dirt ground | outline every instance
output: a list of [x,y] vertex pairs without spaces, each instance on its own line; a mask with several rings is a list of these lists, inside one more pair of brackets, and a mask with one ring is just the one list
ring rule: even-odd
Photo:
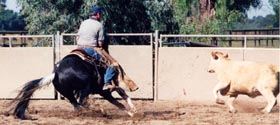
[[[177,101],[159,101],[155,102],[147,100],[133,100],[133,102],[137,108],[137,112],[133,117],[129,117],[125,112],[121,111],[105,100],[98,99],[91,103],[90,110],[84,110],[82,114],[78,114],[73,111],[73,106],[65,100],[32,100],[26,113],[27,115],[32,117],[35,120],[23,120],[15,119],[12,115],[8,116],[4,115],[7,109],[6,104],[11,100],[0,100],[0,124],[3,125],[9,124],[10,125],[28,125],[32,124],[39,125],[101,125],[105,124],[120,125],[198,125],[262,125],[279,125],[279,105],[273,108],[272,113],[268,114],[260,113],[258,109],[266,105],[265,103],[252,103],[241,101],[237,101],[235,104],[238,112],[234,114],[228,112],[228,108],[224,105],[219,105],[212,102],[199,102]],[[106,113],[102,113],[99,107],[102,107]],[[126,104],[122,100],[121,103]]]

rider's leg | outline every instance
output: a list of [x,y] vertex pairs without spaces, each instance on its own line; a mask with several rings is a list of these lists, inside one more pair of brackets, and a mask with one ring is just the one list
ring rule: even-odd
[[[115,76],[116,72],[115,74],[115,70],[111,65],[110,67],[110,62],[112,61],[108,60],[107,56],[105,56],[102,54],[106,52],[102,52],[101,49],[97,48],[93,49],[94,48],[81,48],[89,55],[103,64],[104,62],[106,66],[107,64],[106,74],[105,72],[104,80],[104,84],[105,82],[103,89],[104,90],[111,90],[115,87],[112,85],[111,86],[111,82]],[[100,55],[101,54],[103,55]]]
[[116,75],[116,71],[115,70],[112,66],[108,66],[106,70],[106,72],[104,78],[104,84],[105,82],[103,89],[104,90],[111,90],[115,87],[111,84],[111,82],[115,76]]
[[88,47],[89,48],[84,47],[86,48],[82,48],[87,54],[97,60],[101,60],[102,56],[98,53],[97,53],[95,49]]

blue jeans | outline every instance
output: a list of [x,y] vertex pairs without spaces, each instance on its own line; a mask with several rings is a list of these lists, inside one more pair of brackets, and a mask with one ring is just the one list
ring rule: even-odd
[[106,70],[106,72],[104,78],[104,83],[106,84],[110,84],[111,82],[112,79],[113,81],[113,77],[114,79],[116,72],[115,74],[115,70],[112,66],[108,66]]
[[102,56],[98,53],[92,48],[82,48],[86,53],[95,59],[99,61],[101,60]]
[[[106,84],[110,84],[112,79],[114,78],[116,74],[115,70],[112,66],[108,66],[106,70],[106,72],[104,76],[104,83]],[[98,53],[92,48],[82,48],[86,53],[95,59],[99,61],[100,61],[102,60],[102,56]]]

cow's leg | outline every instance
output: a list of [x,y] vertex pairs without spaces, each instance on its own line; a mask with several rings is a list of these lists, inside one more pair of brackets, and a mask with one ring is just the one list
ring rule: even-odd
[[233,106],[233,104],[235,100],[237,97],[237,95],[230,95],[228,101],[227,99],[227,104],[229,107],[229,112],[232,113],[236,113],[237,111]]
[[229,85],[229,83],[221,82],[220,82],[214,87],[213,91],[214,97],[216,101],[217,104],[225,104],[224,100],[220,99],[218,94],[220,90],[224,89],[225,88]]
[[276,103],[276,98],[271,90],[267,89],[261,89],[260,92],[266,99],[268,103],[267,106],[261,111],[264,112],[269,113],[272,109]]

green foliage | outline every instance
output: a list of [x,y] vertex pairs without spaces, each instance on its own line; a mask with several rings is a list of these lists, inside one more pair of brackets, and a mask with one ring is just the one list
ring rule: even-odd
[[[235,22],[240,20],[246,16],[246,10],[248,10],[250,6],[257,7],[259,7],[260,3],[260,0],[237,1],[233,0],[210,0],[211,4],[213,4],[214,15],[209,17],[205,20],[202,19],[203,14],[201,10],[200,11],[201,8],[200,1],[190,0],[174,0],[174,7],[176,16],[175,17],[180,27],[180,33],[187,34],[216,34],[225,33],[225,31],[232,28],[234,23]],[[209,1],[205,1],[205,2],[209,2]]]
[[232,11],[230,10],[235,10],[241,12],[245,17],[246,15],[246,11],[252,6],[254,8],[260,8],[261,6],[261,0],[226,0],[227,2],[226,6],[228,9],[228,10]]
[[84,9],[90,10],[88,8],[94,4],[94,0],[80,1],[82,0],[19,0],[17,1],[21,4],[22,8],[21,14],[25,16],[25,21],[27,24],[26,28],[30,34],[54,34],[58,31],[63,32],[72,32],[77,30],[79,25],[79,24],[88,13]]
[[[194,0],[114,0],[85,0],[87,1],[79,0],[18,0],[18,1],[22,7],[21,15],[25,16],[26,25],[27,23],[26,29],[32,34],[53,34],[57,31],[64,32],[77,32],[80,24],[84,19],[88,18],[88,14],[92,5],[99,5],[103,10],[103,22],[107,32],[114,33],[139,33],[152,32],[156,30],[159,30],[164,33],[198,34],[216,34],[225,33],[226,30],[234,28],[233,27],[234,22],[240,21],[246,17],[246,10],[248,10],[250,6],[256,7],[260,7],[261,3],[260,0],[210,0],[211,6],[215,12],[213,16],[210,16],[204,19],[201,9],[200,1]],[[270,0],[270,1],[277,16],[274,17],[279,17],[279,0]],[[278,27],[279,25],[279,18],[274,18],[274,20],[278,20]],[[204,2],[209,2],[208,0]]]
[[273,16],[274,21],[273,26],[275,27],[279,27],[279,22],[280,14],[279,16],[280,8],[280,0],[269,0],[269,2],[272,7],[275,14],[274,18]]
[[178,26],[177,22],[174,17],[174,12],[170,0],[156,0],[154,1],[146,1],[145,4],[147,7],[148,8],[147,11],[149,14],[150,19],[151,17],[151,21],[152,29],[153,31],[158,30],[162,32],[163,33],[179,33]]
[[273,28],[275,27],[274,23],[275,25],[275,15],[267,15],[266,17],[258,16],[259,17],[254,17],[251,19],[245,19],[245,20],[241,22],[237,22],[235,23],[233,28],[231,29],[264,29]]
[[[243,17],[241,12],[237,10],[230,10],[226,9],[229,8],[226,6],[230,6],[226,1],[221,0],[217,1],[216,6],[217,6],[216,10],[216,14],[214,18],[214,21],[218,22],[216,26],[220,29],[218,30],[220,31],[214,32],[215,34],[220,33],[225,33],[227,30],[232,28],[233,27],[233,23],[239,20]],[[213,26],[212,28],[214,28]]]
[[4,5],[0,6],[0,31],[14,31],[23,30],[25,25],[24,20],[23,22],[23,17],[18,15],[18,13],[14,12],[11,10],[9,10],[5,9],[5,0],[4,0],[2,4]]
[[26,16],[25,20],[27,24],[26,29],[32,34],[53,34],[57,31],[64,32],[77,32],[78,29],[81,22],[82,21],[87,18],[90,11],[90,9],[93,5],[97,5],[101,7],[103,11],[103,22],[105,26],[107,32],[115,33],[116,32],[120,33],[124,32],[126,33],[147,32],[151,32],[151,20],[147,13],[147,9],[144,5],[144,2],[141,0],[132,0],[134,1],[126,0],[89,0],[85,1],[79,0],[17,0],[23,7],[21,14]]
[[103,10],[103,21],[105,25],[107,32],[116,33],[116,32],[121,33],[136,33],[143,32],[143,33],[147,32],[151,32],[151,21],[146,11],[147,9],[144,5],[143,0],[101,0],[97,1],[97,3]]
[[191,34],[196,33],[197,29],[196,31],[198,24],[193,21],[193,17],[197,17],[199,16],[198,9],[199,5],[198,1],[192,0],[173,0],[175,14],[174,18],[175,18],[179,26],[179,33],[186,34]]
[[253,19],[244,18],[243,20],[236,22],[235,23],[233,28],[231,29],[263,29],[279,27],[279,12],[280,0],[269,0],[270,5],[271,5],[273,10],[275,14],[270,14],[265,17],[259,16],[251,18]]

